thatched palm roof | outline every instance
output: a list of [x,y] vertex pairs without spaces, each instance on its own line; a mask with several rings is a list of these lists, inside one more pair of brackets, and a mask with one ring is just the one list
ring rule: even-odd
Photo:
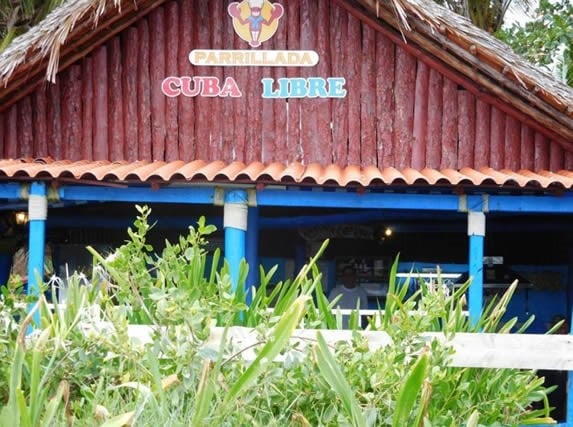
[[[472,25],[468,20],[429,0],[331,0],[376,24],[402,33],[405,39],[426,51],[431,56],[447,63],[473,81],[484,86],[484,90],[511,104],[517,109],[564,136],[566,142],[573,142],[573,89],[555,80],[552,76],[513,53],[509,47],[489,34]],[[0,110],[28,93],[44,79],[54,81],[58,71],[74,62],[166,0],[67,0],[64,4],[53,11],[46,19],[26,33],[16,38],[10,46],[0,54]]]

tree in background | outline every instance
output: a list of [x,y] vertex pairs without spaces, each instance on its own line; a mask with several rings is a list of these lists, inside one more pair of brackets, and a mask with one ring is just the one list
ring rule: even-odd
[[569,0],[561,0],[554,2],[547,0],[541,0],[533,20],[522,25],[515,24],[510,28],[499,31],[496,35],[512,47],[514,51],[536,64],[547,66],[553,71],[555,77],[573,87],[573,3]]
[[35,25],[43,19],[50,11],[63,2],[63,0],[0,0],[0,51],[4,50],[10,43],[14,37],[25,32],[31,27]]
[[510,9],[521,9],[526,11],[530,8],[531,0],[436,0],[437,3],[447,7],[454,12],[467,18],[476,26],[490,33],[495,33],[501,29],[504,23],[504,19]]

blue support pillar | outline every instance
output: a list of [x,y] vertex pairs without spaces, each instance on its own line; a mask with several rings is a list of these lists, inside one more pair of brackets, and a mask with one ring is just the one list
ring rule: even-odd
[[246,238],[246,258],[249,268],[246,284],[247,288],[247,304],[250,304],[252,297],[252,287],[258,286],[260,284],[259,271],[258,246],[259,246],[259,209],[256,207],[249,207],[248,212]]
[[[45,240],[45,233],[47,214],[47,191],[45,183],[35,182],[31,184],[28,206],[29,227],[28,258],[28,280],[27,291],[28,295],[38,298],[40,295],[40,286],[43,278],[44,266]],[[34,323],[39,327],[39,312],[34,317]]]
[[469,290],[469,314],[471,324],[475,325],[481,316],[483,303],[483,264],[485,225],[485,216],[483,212],[470,212],[468,214],[469,257],[469,275],[471,279],[471,284]]
[[[565,414],[565,425],[569,426],[573,424],[573,371],[569,371],[567,374],[567,406]],[[569,310],[571,310],[571,314],[569,316],[569,335],[573,335],[573,308],[569,307]]]
[[225,247],[225,257],[228,263],[234,292],[236,292],[239,282],[239,272],[241,260],[245,259],[246,255],[246,240],[248,216],[248,209],[247,204],[248,198],[246,190],[230,190],[225,194],[224,213]]

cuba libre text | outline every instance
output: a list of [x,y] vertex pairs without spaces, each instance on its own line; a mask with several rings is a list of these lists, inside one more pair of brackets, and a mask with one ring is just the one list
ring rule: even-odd
[[222,84],[218,78],[214,76],[184,76],[180,77],[170,76],[163,80],[161,87],[163,94],[169,97],[176,97],[182,95],[188,97],[194,97],[198,96],[205,97],[230,97],[237,98],[242,96],[242,93],[233,77],[227,77]]
[[[344,86],[346,82],[344,78],[338,77],[331,77],[326,79],[318,77],[311,77],[307,78],[280,78],[276,80],[272,78],[265,78],[261,79],[262,87],[262,98],[344,98],[347,92]],[[226,97],[237,98],[243,95],[234,78],[228,76],[222,83],[216,76],[184,76],[180,77],[170,76],[163,80],[161,87],[163,93],[169,97],[177,97],[182,95],[188,97]]]
[[280,78],[276,80],[272,78],[264,78],[261,80],[263,87],[262,98],[344,98],[347,92],[344,86],[346,82],[344,77],[331,77],[326,79],[318,77],[310,77],[308,78]]

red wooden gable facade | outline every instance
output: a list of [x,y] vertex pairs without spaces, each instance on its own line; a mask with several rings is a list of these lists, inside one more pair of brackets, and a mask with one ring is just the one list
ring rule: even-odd
[[[227,9],[228,1],[180,0],[163,4],[59,74],[56,84],[45,84],[0,112],[0,155],[5,159],[50,157],[57,160],[162,160],[214,160],[252,162],[310,163],[423,169],[427,167],[439,169],[488,166],[496,169],[573,170],[573,154],[557,143],[551,130],[531,121],[510,106],[479,94],[479,88],[456,81],[455,70],[444,63],[439,67],[403,42],[399,33],[391,34],[361,20],[339,3],[328,0],[283,0],[285,11],[275,36],[263,44],[263,49],[305,49],[317,51],[320,59],[315,67],[194,67],[187,58],[191,49],[247,49],[248,45],[235,34]],[[263,99],[260,95],[262,77],[332,77],[345,77],[347,97],[338,99]],[[241,98],[167,97],[161,92],[161,81],[170,75],[233,77],[244,94]]]

